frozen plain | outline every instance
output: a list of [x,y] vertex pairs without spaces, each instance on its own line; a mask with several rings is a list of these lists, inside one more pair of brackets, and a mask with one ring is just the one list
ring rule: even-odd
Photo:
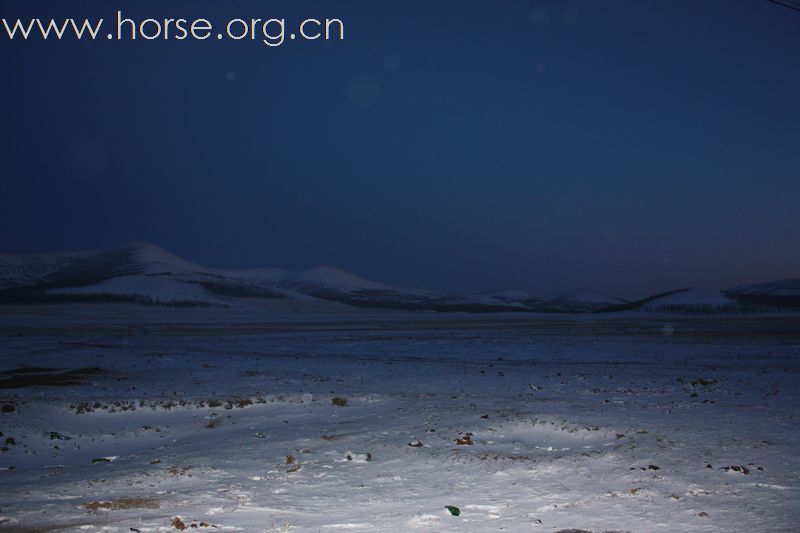
[[[0,308],[0,429],[5,450],[0,456],[0,531],[176,531],[176,526],[199,531],[555,531],[797,531],[800,514],[800,320],[797,316],[699,317],[644,315],[562,316],[524,315],[451,315],[313,310],[303,313],[149,308],[121,305]],[[444,506],[458,506],[461,515],[453,516]]]

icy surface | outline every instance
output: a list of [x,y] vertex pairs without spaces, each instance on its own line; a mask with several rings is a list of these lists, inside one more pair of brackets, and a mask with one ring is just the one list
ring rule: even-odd
[[[37,531],[56,527],[74,531],[176,531],[174,519],[197,531],[555,531],[572,528],[596,531],[795,531],[800,513],[799,401],[800,325],[796,317],[663,318],[611,317],[430,316],[414,314],[312,315],[231,315],[229,310],[139,308],[131,306],[0,307],[0,377],[0,405],[14,408],[0,414],[1,440],[14,439],[0,456],[0,529]],[[56,376],[72,369],[75,383],[58,386],[30,386],[30,376]],[[458,506],[459,517],[444,508]]]

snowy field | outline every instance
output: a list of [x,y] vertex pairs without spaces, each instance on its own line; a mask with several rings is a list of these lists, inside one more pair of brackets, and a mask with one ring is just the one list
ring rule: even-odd
[[0,308],[0,428],[4,448],[0,458],[0,530],[23,531],[287,531],[513,531],[798,531],[800,514],[800,322],[797,316],[703,318],[623,315],[595,317],[496,315],[483,316],[374,313],[233,315],[231,310],[72,306]]

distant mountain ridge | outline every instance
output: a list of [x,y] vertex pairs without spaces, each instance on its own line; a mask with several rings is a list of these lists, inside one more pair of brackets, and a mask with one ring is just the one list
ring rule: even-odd
[[323,266],[297,272],[280,269],[212,269],[185,260],[149,243],[134,243],[108,250],[68,254],[0,255],[0,303],[30,303],[96,301],[128,301],[144,303],[193,306],[228,305],[236,300],[253,298],[304,300],[313,299],[332,301],[353,306],[428,311],[452,311],[485,312],[517,310],[519,306],[481,297],[465,297],[421,289],[396,287],[364,279],[354,274],[332,267]]
[[97,302],[131,302],[147,304],[187,306],[230,306],[247,299],[321,300],[359,307],[441,312],[517,312],[586,313],[635,310],[649,312],[736,312],[745,307],[758,310],[769,306],[800,307],[800,279],[739,286],[726,291],[678,290],[637,301],[630,301],[585,289],[565,291],[540,297],[514,289],[506,289],[465,296],[409,287],[397,287],[365,279],[335,267],[321,266],[302,271],[292,271],[276,268],[250,269],[213,269],[190,262],[150,243],[131,243],[113,249],[69,253],[24,255],[0,254],[0,303]]

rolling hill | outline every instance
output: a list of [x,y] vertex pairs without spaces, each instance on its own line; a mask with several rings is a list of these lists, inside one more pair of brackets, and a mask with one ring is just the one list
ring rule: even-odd
[[399,287],[365,279],[354,274],[334,267],[322,266],[300,271],[293,271],[276,268],[248,269],[220,269],[210,268],[188,261],[152,244],[132,243],[112,249],[66,253],[25,255],[0,254],[0,304],[78,302],[130,302],[154,305],[189,306],[238,306],[249,300],[325,301],[359,307],[438,312],[507,312],[586,313],[624,311],[699,313],[757,312],[773,309],[800,307],[800,278],[736,287],[726,291],[683,289],[634,301],[630,301],[586,289],[564,291],[541,297],[516,289],[503,289],[472,295],[459,295],[412,287]]

